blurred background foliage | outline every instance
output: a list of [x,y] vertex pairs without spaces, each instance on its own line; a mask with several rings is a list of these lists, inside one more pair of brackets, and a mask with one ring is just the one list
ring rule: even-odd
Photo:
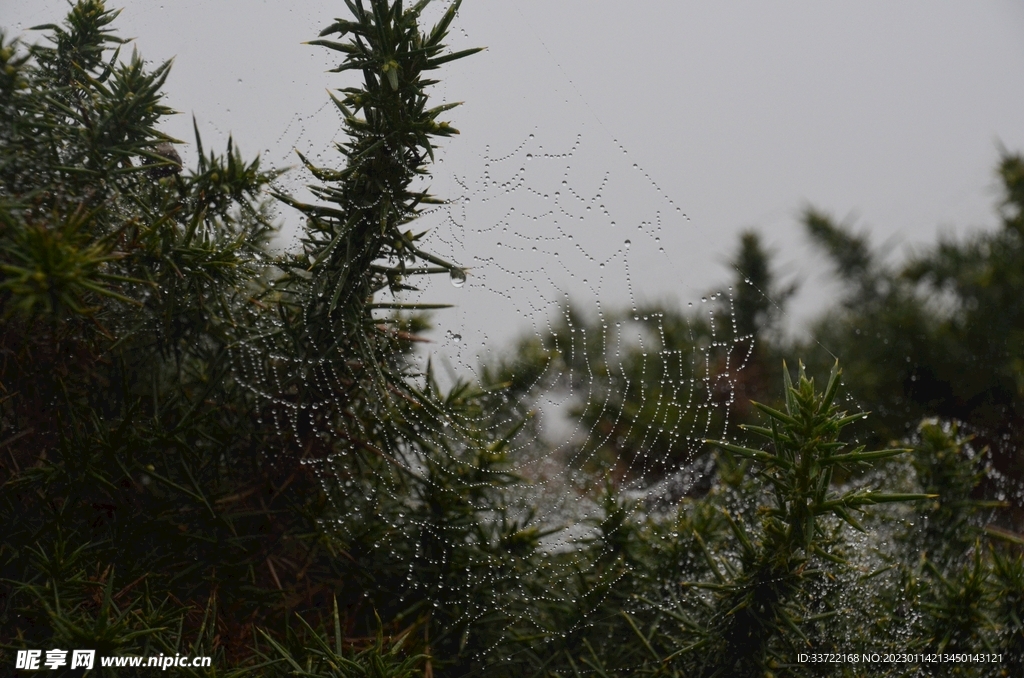
[[[11,666],[17,649],[94,648],[101,654],[211,654],[214,668],[182,675],[431,676],[705,676],[832,675],[834,667],[796,662],[797,652],[971,652],[997,655],[994,663],[842,667],[847,675],[1019,675],[1024,668],[1024,537],[1020,536],[1021,401],[1024,385],[1024,158],[1003,153],[998,228],[935,244],[900,264],[885,263],[865,236],[811,208],[803,216],[808,235],[834,267],[842,298],[799,340],[783,332],[784,307],[796,288],[779,282],[759,234],[746,231],[732,257],[735,280],[694,309],[654,305],[595,317],[569,305],[548,337],[527,337],[480,371],[481,380],[444,386],[412,357],[433,308],[398,301],[422,274],[464,281],[466,271],[424,249],[414,219],[434,198],[421,188],[438,139],[458,132],[439,117],[454,105],[428,106],[429,71],[477,51],[445,52],[443,41],[459,7],[453,2],[430,30],[419,25],[426,3],[347,0],[349,16],[332,22],[313,44],[335,51],[362,82],[332,95],[346,134],[340,171],[305,162],[316,204],[270,190],[276,174],[245,158],[231,140],[223,154],[205,151],[197,127],[198,166],[186,169],[159,124],[171,112],[161,92],[170,64],[149,68],[111,28],[117,14],[98,0],[78,0],[62,24],[42,26],[49,43],[29,46],[0,36],[0,380],[0,665]],[[299,251],[281,255],[268,247],[274,202],[303,213],[307,226]],[[551,393],[567,394],[565,416],[583,434],[549,450],[537,412]],[[540,471],[527,478],[512,470],[541,459],[557,462],[564,488]],[[582,523],[566,508],[565,497],[594,506]],[[782,360],[803,357],[794,378]]]

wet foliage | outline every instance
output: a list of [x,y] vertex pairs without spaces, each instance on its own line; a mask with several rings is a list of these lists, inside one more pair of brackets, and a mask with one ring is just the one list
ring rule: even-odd
[[[482,380],[445,386],[413,357],[433,307],[401,301],[421,275],[441,275],[460,287],[466,269],[429,251],[415,218],[437,200],[422,188],[438,141],[458,133],[442,117],[454,104],[428,105],[432,71],[475,52],[444,49],[458,1],[427,31],[420,24],[428,2],[355,1],[310,44],[331,50],[362,82],[331,95],[345,131],[337,170],[304,162],[314,203],[272,188],[277,173],[244,158],[232,140],[222,154],[206,150],[196,127],[197,164],[187,168],[159,122],[172,113],[161,92],[170,64],[150,68],[111,28],[117,15],[98,0],[79,0],[62,24],[41,26],[49,42],[30,46],[0,36],[0,665],[11,666],[18,649],[94,648],[102,655],[210,655],[213,669],[181,669],[181,675],[270,676],[835,676],[834,666],[799,661],[801,652],[987,653],[1000,659],[991,663],[843,665],[846,675],[1017,675],[1024,667],[1024,564],[1011,495],[1018,423],[1018,333],[1021,159],[1007,155],[1000,169],[1007,190],[1001,232],[941,246],[897,272],[881,266],[863,240],[814,212],[806,222],[848,283],[848,300],[817,330],[823,344],[840,347],[847,374],[806,347],[811,366],[792,375],[780,358],[794,352],[778,329],[779,309],[793,289],[778,285],[756,233],[744,234],[733,262],[740,275],[733,294],[713,295],[703,315],[652,306],[595,320],[570,307],[548,339],[530,339],[480,372]],[[554,390],[589,394],[566,413],[587,435],[553,452],[539,430],[534,404]],[[301,213],[306,225],[298,252],[271,250],[273,204]],[[839,340],[854,327],[915,346]],[[522,461],[557,461],[561,486]],[[927,289],[951,294],[943,315],[929,312]],[[977,367],[965,381],[949,370],[961,357]]]

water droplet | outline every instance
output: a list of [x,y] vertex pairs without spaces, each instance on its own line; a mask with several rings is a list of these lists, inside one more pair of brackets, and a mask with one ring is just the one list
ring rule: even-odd
[[455,268],[450,270],[450,279],[453,286],[457,287],[461,287],[465,285],[467,276],[465,270]]
[[631,245],[631,241],[628,239],[624,241],[624,244],[627,249],[629,249]]

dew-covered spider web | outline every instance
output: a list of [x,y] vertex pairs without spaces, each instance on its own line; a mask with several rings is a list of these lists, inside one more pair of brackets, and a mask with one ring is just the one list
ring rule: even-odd
[[[363,463],[367,449],[344,449],[306,459],[336,502],[337,528],[355,542],[371,516],[387,515],[395,530],[375,536],[373,546],[400,558],[410,531],[449,541],[440,560],[414,545],[398,603],[428,596],[451,602],[471,630],[498,614],[509,629],[540,625],[542,633],[565,635],[591,623],[584,617],[568,628],[547,628],[535,612],[538,593],[525,584],[516,592],[507,562],[481,557],[477,535],[469,540],[457,525],[438,525],[423,517],[422,493],[410,498],[403,475],[410,474],[439,491],[468,473],[476,483],[500,485],[500,492],[480,501],[481,519],[536,530],[544,580],[556,586],[575,576],[570,553],[592,545],[609,509],[603,502],[610,488],[640,515],[659,515],[687,495],[704,493],[713,468],[703,440],[725,437],[737,391],[754,347],[753,337],[737,332],[729,287],[716,290],[696,285],[688,272],[705,269],[710,253],[683,209],[624,147],[600,129],[587,129],[567,138],[537,130],[508,145],[489,145],[458,157],[441,152],[430,185],[446,187],[446,204],[426,209],[411,227],[427,233],[422,246],[465,271],[416,280],[417,291],[377,294],[381,302],[454,305],[430,313],[429,343],[417,343],[408,368],[409,380],[426,389],[429,373],[441,396],[464,388],[480,394],[476,408],[457,416],[421,410],[409,424],[414,430],[443,440],[428,453],[398,436],[371,454],[388,459],[384,464]],[[266,359],[270,345],[256,340],[240,349],[241,379],[266,398],[279,391],[287,376],[300,372],[323,384],[323,393],[338,392],[349,377],[333,364]],[[318,430],[325,440],[335,434],[339,419],[326,414],[349,405],[331,399],[297,406],[283,401],[272,424],[303,441]],[[480,447],[489,449],[504,435],[503,463],[479,470]],[[385,410],[373,410],[380,419],[359,422],[351,440],[391,426]],[[425,579],[421,570],[454,562],[465,568],[457,578]],[[375,315],[384,323],[392,312],[380,309]]]
[[[617,557],[609,496],[634,520],[670,514],[681,498],[706,493],[714,467],[703,440],[725,438],[755,343],[737,329],[732,288],[704,279],[708,260],[718,258],[676,197],[573,97],[554,92],[552,106],[563,120],[553,131],[538,126],[461,148],[466,138],[446,139],[426,185],[446,203],[426,210],[410,225],[426,250],[460,267],[460,272],[416,279],[417,291],[377,293],[378,302],[453,306],[429,313],[428,343],[416,343],[405,367],[409,382],[426,391],[436,383],[437,409],[412,409],[398,428],[388,407],[362,407],[330,395],[318,402],[294,403],[279,395],[290,377],[300,373],[323,394],[347,393],[355,376],[344,364],[273,353],[275,340],[256,338],[236,350],[240,381],[275,405],[267,422],[309,450],[309,438],[344,442],[308,454],[303,462],[316,473],[332,503],[335,529],[345,542],[366,544],[380,554],[398,610],[425,600],[466,628],[464,639],[485,659],[502,640],[480,629],[497,624],[508,633],[538,633],[556,640],[598,622],[585,613],[567,627],[555,625],[539,611],[569,590],[581,567],[572,554],[588,549],[596,560]],[[327,105],[283,135],[316,162],[331,166],[324,142],[306,132],[337,113]],[[624,573],[615,569],[581,607],[596,611]],[[475,515],[450,507],[440,517],[430,509],[449,495],[462,497]],[[313,178],[293,171],[282,187],[293,194]],[[461,406],[452,393],[475,393],[472,406]],[[383,309],[374,314],[384,324],[394,313]],[[487,462],[492,449],[501,449],[501,461]],[[536,551],[517,551],[517,537]],[[477,487],[459,496],[452,486]],[[477,531],[467,527],[473,519],[485,526]]]

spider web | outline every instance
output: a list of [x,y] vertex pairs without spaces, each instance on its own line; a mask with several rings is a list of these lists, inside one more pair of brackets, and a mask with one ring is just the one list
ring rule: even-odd
[[[499,394],[489,377],[524,342],[546,347],[549,356],[525,387],[486,401],[491,409],[476,415],[480,427],[511,428],[517,418],[537,414],[510,442],[508,458],[517,480],[502,494],[509,504],[496,508],[512,521],[531,522],[546,534],[540,549],[550,553],[572,551],[594,541],[595,525],[607,516],[600,497],[608,481],[639,512],[654,513],[701,487],[713,469],[699,454],[705,438],[724,438],[736,389],[753,349],[753,337],[737,335],[729,290],[708,292],[699,274],[713,256],[682,207],[628,151],[601,127],[579,122],[570,134],[538,128],[515,139],[467,147],[459,136],[445,143],[431,172],[430,187],[447,202],[424,212],[412,226],[415,232],[426,231],[423,248],[465,269],[465,277],[417,279],[419,291],[378,295],[380,300],[419,304],[455,304],[454,308],[433,313],[430,340],[416,355],[414,373],[434,373],[444,392],[463,382]],[[300,440],[335,433],[325,413],[345,407],[341,402],[288,403],[276,396],[290,374],[305,373],[328,394],[347,378],[326,362],[299,363],[285,355],[268,355],[271,344],[257,339],[238,350],[239,377],[254,393],[282,407],[270,424]],[[335,501],[336,529],[353,537],[386,494],[395,505],[407,500],[388,466],[372,483],[364,483],[352,472],[356,452],[346,450],[308,460],[330,497],[347,496]],[[484,604],[470,596],[508,576],[498,565],[479,560],[465,570],[462,615],[471,624],[500,608],[509,625],[532,624],[529,591],[523,587],[515,609],[501,595]],[[334,108],[322,108],[282,135],[319,164],[329,164],[323,142],[311,137]],[[404,600],[448,586],[445,597],[460,599],[450,582],[422,580],[408,562],[407,590],[394,593]],[[382,453],[406,471],[422,476],[426,464],[412,447],[399,440]],[[460,422],[424,413],[415,426],[449,437],[453,450],[461,439]],[[417,528],[451,540],[450,548],[472,550],[459,533],[423,523]],[[554,584],[574,576],[570,566],[551,560],[544,578]],[[286,177],[285,190],[301,195],[300,183],[311,178],[295,171]],[[558,104],[566,119],[581,120],[580,110],[568,98]],[[619,395],[636,395],[644,417],[634,418]],[[395,552],[397,535],[385,535],[373,546]],[[667,327],[662,309],[671,309],[685,327]],[[448,461],[455,470],[470,464],[464,456],[452,451]],[[383,419],[364,423],[366,430],[388,425]],[[653,377],[658,389],[648,392],[643,384]],[[412,509],[397,519],[416,520]],[[681,330],[690,341],[672,341]],[[560,635],[573,629],[547,629]],[[506,376],[517,377],[514,365]]]
[[[741,377],[753,348],[752,337],[737,336],[728,290],[700,295],[687,289],[687,273],[708,256],[684,211],[619,144],[588,133],[544,143],[540,129],[508,148],[485,147],[466,170],[445,157],[438,163],[433,181],[456,187],[445,204],[425,212],[414,226],[428,232],[423,247],[465,268],[466,277],[431,276],[419,291],[397,294],[394,302],[456,304],[455,308],[433,313],[431,340],[415,357],[417,373],[435,372],[444,391],[463,381],[494,392],[487,373],[515,352],[515,341],[548,347],[549,357],[527,387],[488,402],[492,409],[478,414],[474,425],[507,428],[534,411],[538,417],[512,438],[507,455],[518,481],[504,488],[505,506],[496,507],[512,521],[530,522],[546,534],[540,549],[549,553],[572,551],[591,543],[606,512],[600,498],[609,479],[634,510],[646,513],[663,511],[707,481],[712,470],[708,458],[698,456],[705,438],[724,438],[735,396],[735,380]],[[353,475],[351,453],[343,451],[309,461],[330,496],[350,495],[335,506],[337,529],[354,534],[378,505],[383,490],[395,504],[407,501],[389,469],[368,485]],[[288,375],[304,370],[328,392],[344,379],[328,363],[299,365],[285,356],[267,356],[268,346],[257,340],[240,350],[241,379],[264,398],[273,399]],[[470,625],[499,609],[509,626],[536,623],[530,612],[531,594],[524,586],[514,609],[503,595],[481,605],[478,593],[508,576],[501,566],[478,561],[464,573],[462,615]],[[297,441],[309,437],[309,428],[328,438],[334,431],[319,414],[345,405],[327,401],[291,406],[272,423],[281,431],[291,430]],[[396,593],[403,601],[445,587],[447,600],[461,596],[450,582],[422,580],[408,562],[407,590]],[[447,437],[456,449],[465,423],[425,414],[415,425]],[[383,453],[412,473],[423,475],[423,459],[400,439]],[[690,341],[681,347],[665,336],[680,329],[665,326],[663,307],[686,319]],[[554,584],[572,578],[571,566],[551,560],[543,577]],[[632,419],[616,392],[636,392],[646,419]],[[456,470],[471,463],[454,451],[446,461]],[[656,376],[658,390],[647,395],[640,382]],[[450,548],[471,550],[453,530]],[[397,548],[387,535],[373,545],[382,549]],[[609,449],[627,449],[629,458],[609,458]],[[388,424],[382,420],[365,422],[367,429]],[[561,635],[573,629],[546,629]]]

